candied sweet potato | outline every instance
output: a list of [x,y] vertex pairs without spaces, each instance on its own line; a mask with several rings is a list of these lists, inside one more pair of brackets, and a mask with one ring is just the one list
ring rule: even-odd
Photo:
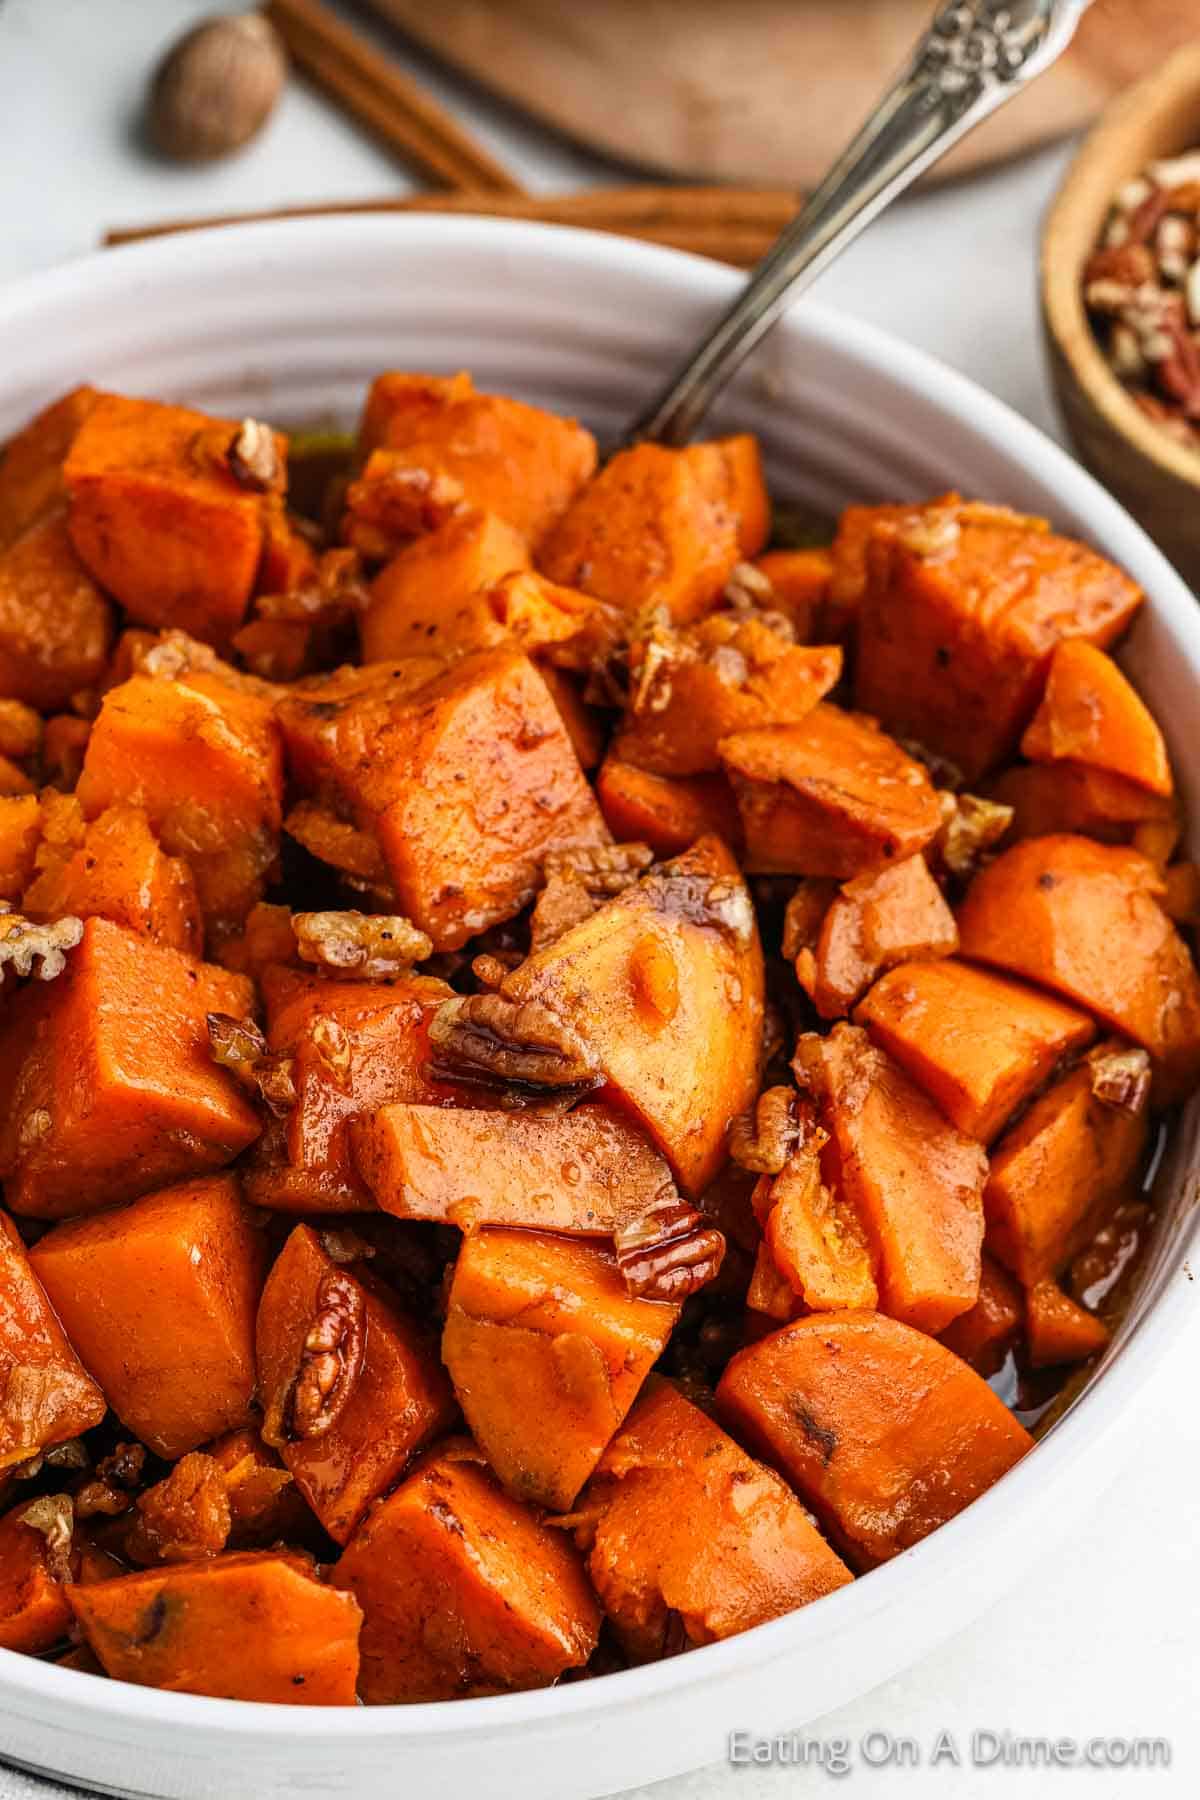
[[274,448],[267,477],[238,473],[246,466],[234,452],[247,428],[181,407],[105,393],[98,398],[79,427],[64,464],[71,540],[87,572],[141,624],[177,627],[206,642],[224,646],[242,620],[255,583],[264,543],[264,487],[277,494],[285,484],[286,438],[257,428]]
[[734,518],[739,552],[743,558],[752,558],[762,551],[771,534],[772,509],[765,483],[761,453],[757,438],[748,432],[687,445],[681,453],[687,459],[710,497],[726,506]]
[[[878,1304],[878,1288],[874,1271],[874,1259],[862,1220],[845,1190],[825,1184],[820,1157],[825,1133],[813,1131],[791,1156],[778,1176],[763,1178],[764,1190],[757,1203],[764,1215],[764,1243],[777,1273],[786,1281],[790,1293],[809,1310],[870,1309]],[[791,1317],[796,1309],[791,1305],[780,1316]]]
[[0,1212],[0,1472],[29,1459],[48,1446],[67,1441],[100,1422],[107,1408],[100,1390],[82,1366],[31,1267],[23,1243],[7,1216]]
[[264,1444],[256,1428],[242,1427],[225,1433],[205,1446],[207,1453],[222,1470],[230,1514],[230,1549],[265,1548],[282,1540],[294,1543],[307,1539],[315,1521],[294,1480],[273,1449]]
[[813,953],[810,994],[819,1016],[830,1019],[844,1016],[883,970],[918,959],[950,956],[958,947],[958,934],[954,918],[923,857],[914,856],[846,882],[825,911]]
[[354,1705],[358,1663],[357,1642],[362,1614],[353,1597],[319,1581],[307,1559],[291,1552],[233,1552],[200,1561],[152,1569],[69,1590],[70,1605],[85,1639],[109,1675],[145,1686],[231,1699],[310,1705]]
[[1023,841],[1005,852],[976,877],[958,914],[962,954],[1042,984],[1097,1014],[1106,1024],[1148,1049],[1155,1064],[1155,1104],[1165,1105],[1189,1092],[1200,1077],[1200,983],[1190,953],[1160,903],[1166,892],[1160,869],[1134,850],[1100,845],[1085,837],[1060,835]]
[[1032,1439],[984,1380],[942,1344],[902,1323],[875,1313],[820,1314],[796,1321],[733,1356],[716,1389],[719,1414],[750,1446],[780,1469],[853,1567],[861,1571],[875,1567],[922,1539],[984,1492],[1032,1447]]
[[849,1583],[851,1574],[774,1472],[762,1466],[667,1381],[653,1378],[605,1454],[580,1503],[580,1536],[587,1544],[589,1573],[627,1654],[639,1662],[667,1654],[675,1624],[690,1646],[718,1641],[801,1607]]
[[820,622],[823,630],[836,642],[852,637],[867,582],[868,546],[877,528],[893,526],[911,510],[897,502],[876,505],[854,504],[842,510],[829,552],[830,566],[827,592]]
[[890,1057],[872,1045],[863,1030],[840,1022],[826,1038],[805,1034],[798,1042],[794,1065],[799,1083],[817,1099],[821,1124],[830,1136],[822,1156],[826,1182],[857,1214],[874,1251],[882,1311],[923,1331],[938,1332],[978,1298],[983,1221],[982,1194],[988,1162],[980,1146],[952,1127]]
[[570,1508],[631,1406],[651,1366],[662,1353],[679,1316],[679,1307],[663,1301],[630,1297],[611,1249],[541,1232],[484,1229],[467,1236],[458,1257],[449,1294],[441,1353],[469,1427],[500,1480],[518,1497],[560,1512]]
[[879,979],[855,1012],[856,1021],[867,1028],[872,1040],[897,1061],[959,1130],[988,1145],[1023,1101],[1038,1089],[1059,1063],[1087,1046],[1096,1035],[1094,1021],[1085,1013],[1023,983],[954,959],[940,962],[911,962]]
[[227,1163],[258,1136],[261,1122],[230,1076],[211,1061],[205,1015],[212,1010],[245,1018],[252,1008],[253,989],[246,979],[152,942],[102,918],[86,920],[81,941],[54,982],[30,984],[10,1000],[0,1027],[0,1079],[6,1102],[0,1125],[0,1165],[9,1205],[15,1212],[53,1218],[89,1211]]
[[67,496],[63,480],[63,463],[80,426],[100,396],[94,388],[83,385],[69,391],[37,414],[24,428],[9,439],[0,458],[0,547],[8,546],[49,513],[62,510]]
[[278,708],[294,773],[303,786],[333,785],[361,828],[376,835],[401,910],[442,949],[456,948],[469,937],[517,913],[533,895],[542,858],[551,850],[608,842],[609,835],[549,692],[531,662],[517,650],[502,648],[466,656],[431,680],[427,664],[378,664],[290,694]]
[[113,632],[112,606],[77,557],[68,533],[65,514],[59,510],[38,519],[0,553],[0,692],[47,712],[66,706],[74,694],[90,688],[102,676]]
[[1010,845],[1025,838],[1067,833],[1091,836],[1105,842],[1130,843],[1143,823],[1170,824],[1175,816],[1174,802],[1105,769],[1068,761],[1011,766],[985,785],[986,797],[1012,808],[1013,817],[1004,840]]
[[97,1215],[58,1225],[37,1243],[29,1258],[82,1361],[123,1424],[159,1455],[175,1459],[225,1430],[248,1424],[255,1387],[254,1320],[262,1282],[264,1253],[261,1236],[242,1201],[235,1176],[223,1173],[165,1189]]
[[[13,904],[20,900],[33,874],[36,854],[41,835],[42,807],[35,794],[0,795],[0,900]],[[73,910],[64,906],[63,912]]]
[[843,881],[923,851],[937,835],[943,819],[928,772],[870,721],[821,703],[798,725],[769,726],[738,733],[722,740],[719,755],[736,793],[746,844],[746,866],[754,872],[831,876]]
[[833,571],[833,559],[829,550],[820,548],[771,550],[756,558],[754,566],[769,582],[771,590],[769,606],[783,613],[791,622],[799,642],[810,642],[814,640],[828,593]]
[[595,792],[607,824],[618,842],[647,842],[658,856],[671,857],[689,848],[700,836],[715,835],[736,847],[741,839],[741,821],[732,789],[723,773],[673,778],[655,775],[609,754],[600,767]]
[[1043,1279],[1032,1286],[1026,1296],[1026,1333],[1030,1365],[1035,1369],[1083,1361],[1104,1349],[1111,1335],[1104,1322],[1063,1292],[1052,1279]]
[[855,704],[880,718],[886,728],[950,759],[969,782],[1010,757],[1037,707],[1052,651],[1062,638],[1082,638],[1103,648],[1115,641],[1130,623],[1144,596],[1129,577],[1089,547],[1049,533],[1041,520],[1027,520],[999,509],[935,503],[871,533],[867,545],[867,579],[858,614]]
[[[296,1226],[268,1275],[258,1313],[256,1335],[259,1384],[266,1416],[264,1430],[329,1535],[344,1545],[373,1499],[393,1485],[416,1450],[453,1421],[456,1408],[434,1346],[366,1274],[334,1262],[311,1227]],[[331,1383],[318,1380],[321,1355],[336,1359]]]
[[514,970],[503,982],[499,995],[518,1009],[529,1003],[546,1010],[584,1044],[586,1056],[618,1103],[630,1109],[663,1153],[685,1193],[700,1193],[722,1166],[728,1122],[751,1105],[757,1086],[762,1023],[763,967],[753,907],[733,858],[719,839],[705,838],[676,860],[657,868]]
[[536,1512],[504,1491],[469,1444],[450,1444],[427,1458],[390,1496],[375,1505],[336,1565],[334,1581],[356,1594],[363,1610],[361,1696],[368,1704],[441,1700],[549,1686],[567,1669],[585,1664],[596,1644],[600,1613],[577,1553],[563,1532],[543,1524]]
[[232,1519],[224,1472],[214,1458],[204,1452],[190,1451],[173,1464],[166,1477],[138,1495],[127,1518],[122,1547],[126,1559],[140,1566],[194,1561],[221,1553],[228,1541]]
[[940,1335],[940,1341],[986,1379],[998,1371],[1020,1333],[1024,1321],[1025,1307],[1021,1288],[998,1261],[985,1251],[982,1262],[979,1296],[974,1306],[953,1320]]
[[73,1617],[61,1568],[56,1569],[44,1534],[22,1520],[28,1502],[16,1506],[0,1517],[0,1649],[42,1655],[68,1636]]
[[79,842],[44,840],[36,858],[38,872],[23,894],[22,910],[32,919],[52,919],[66,914],[103,917],[169,947],[195,955],[202,949],[203,927],[195,881],[189,864],[181,858],[166,855],[151,831],[143,809],[118,802],[105,810],[85,827],[79,818]]
[[493,646],[504,639],[504,627],[487,602],[487,592],[510,571],[529,567],[529,553],[524,537],[497,515],[470,509],[452,517],[438,529],[414,540],[386,565],[371,585],[369,606],[359,622],[363,662],[390,661],[413,655],[450,654]]
[[1021,753],[1032,761],[1054,762],[1068,760],[1106,770],[1167,799],[1174,789],[1163,735],[1147,707],[1111,657],[1083,639],[1068,639],[1059,643],[1052,654],[1041,704],[1021,739]]

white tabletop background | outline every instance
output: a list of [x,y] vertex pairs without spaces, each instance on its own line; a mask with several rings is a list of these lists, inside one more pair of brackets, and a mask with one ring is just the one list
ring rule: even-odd
[[[1079,1800],[1200,1792],[1200,1425],[1200,1316],[1120,1444],[1110,1484],[1075,1521],[1067,1551],[1048,1563],[1032,1541],[1009,1598],[937,1653],[853,1705],[806,1728],[813,1737],[859,1743],[871,1731],[912,1736],[926,1752],[944,1728],[965,1748],[977,1728],[1048,1737],[1162,1736],[1173,1744],[1170,1770],[1125,1773],[928,1766],[917,1772],[855,1764],[840,1782],[820,1770],[713,1768],[638,1791],[639,1800],[762,1800],[841,1789],[863,1800],[896,1796],[1079,1796]],[[150,159],[137,144],[136,119],[147,69],[162,46],[212,7],[212,0],[0,0],[0,281],[91,251],[105,226],[297,202],[384,196],[409,186],[403,172],[321,99],[295,80],[263,137],[241,155],[205,171],[182,170]],[[1051,432],[1057,431],[1038,340],[1034,258],[1037,223],[1067,158],[1062,148],[901,205],[822,281],[820,297],[941,355]],[[608,167],[559,143],[410,56],[408,60],[537,191],[623,179]],[[0,1768],[0,1800],[46,1800],[52,1789]]]

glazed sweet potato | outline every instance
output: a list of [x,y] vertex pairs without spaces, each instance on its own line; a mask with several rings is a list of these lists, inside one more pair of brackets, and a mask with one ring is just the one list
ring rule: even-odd
[[31,1458],[49,1446],[70,1440],[101,1421],[106,1409],[102,1393],[80,1363],[30,1265],[25,1248],[10,1220],[0,1211],[0,1473]]
[[842,642],[853,637],[859,610],[867,583],[868,546],[877,528],[888,529],[902,519],[910,509],[898,502],[878,505],[854,504],[843,509],[830,549],[830,575],[820,621],[822,630],[834,641]]
[[880,979],[854,1013],[874,1041],[901,1065],[959,1130],[987,1145],[991,1143],[1017,1108],[1042,1085],[1058,1064],[1086,1047],[1097,1035],[1093,1020],[1085,1013],[1027,985],[956,960],[908,963]]
[[[1039,1097],[995,1147],[984,1201],[989,1249],[1029,1287],[1060,1272],[1107,1221],[1128,1192],[1144,1158],[1147,1136],[1145,1067],[1136,1068],[1136,1054],[1122,1056],[1119,1043],[1103,1046]],[[1104,1075],[1115,1056],[1118,1081],[1113,1100]]]
[[874,1252],[882,1311],[923,1331],[938,1332],[978,1299],[983,1221],[982,1194],[988,1162],[980,1146],[948,1124],[893,1060],[872,1045],[862,1029],[838,1023],[828,1037],[800,1036],[793,1065],[799,1084],[817,1100],[820,1122],[830,1138],[823,1153],[825,1181],[855,1212]]
[[241,622],[252,592],[264,544],[264,494],[281,492],[286,479],[286,439],[250,422],[252,433],[264,441],[256,454],[246,443],[247,427],[177,406],[107,394],[98,397],[80,426],[63,466],[71,540],[87,572],[140,624],[176,627],[206,642],[222,647]]
[[[338,1265],[326,1251],[317,1232],[302,1224],[294,1229],[269,1274],[258,1312],[256,1332],[258,1378],[267,1440],[275,1445],[308,1503],[336,1543],[346,1543],[371,1502],[395,1483],[416,1450],[450,1425],[456,1413],[448,1382],[438,1362],[436,1348],[363,1269]],[[332,1380],[322,1379],[322,1356],[334,1358]]]
[[467,504],[498,514],[532,546],[539,543],[596,468],[596,440],[578,423],[508,397],[476,392],[468,374],[460,373],[448,379],[395,372],[377,376],[369,392],[359,434],[361,452],[384,449],[393,453],[405,466],[430,478],[443,477],[457,486]]
[[769,581],[771,592],[768,604],[790,620],[799,643],[816,641],[833,573],[833,559],[830,551],[818,547],[792,550],[782,549],[769,551],[755,559],[754,567]]
[[335,1567],[334,1581],[356,1594],[364,1612],[360,1694],[369,1704],[439,1700],[549,1686],[567,1669],[585,1664],[595,1646],[600,1622],[599,1608],[575,1551],[564,1533],[542,1524],[536,1512],[504,1492],[468,1442],[447,1444],[372,1510]]
[[[763,1224],[763,1243],[776,1273],[785,1281],[790,1295],[807,1310],[872,1309],[879,1303],[874,1258],[863,1222],[845,1186],[829,1186],[823,1178],[820,1153],[827,1140],[824,1131],[810,1129],[803,1144],[790,1155],[782,1171],[774,1178],[763,1176],[754,1204]],[[779,1295],[771,1299],[767,1270],[758,1269],[757,1298],[747,1303],[787,1319],[799,1309],[791,1302],[784,1308]]]
[[232,1174],[221,1174],[166,1189],[97,1215],[60,1224],[40,1240],[29,1255],[31,1262],[82,1361],[125,1426],[162,1457],[177,1458],[225,1430],[248,1424],[255,1387],[254,1320],[263,1278],[264,1247]]
[[1022,1290],[999,1262],[985,1251],[982,1262],[979,1296],[974,1306],[953,1320],[940,1335],[940,1341],[986,1379],[999,1371],[1020,1333],[1025,1319],[1025,1304]]
[[81,424],[100,397],[96,390],[86,385],[73,389],[43,409],[24,428],[9,439],[0,458],[0,548],[7,547],[49,513],[62,510],[66,497],[62,465]]
[[1065,1294],[1052,1279],[1043,1279],[1030,1288],[1026,1296],[1026,1332],[1030,1365],[1035,1369],[1083,1361],[1103,1350],[1109,1341],[1110,1333],[1105,1323]]
[[504,628],[487,602],[487,592],[509,572],[529,566],[529,550],[522,535],[495,514],[469,510],[456,515],[438,529],[414,540],[384,567],[371,585],[370,603],[359,624],[363,662],[390,661],[413,655],[450,654],[491,647],[504,639]]
[[735,734],[720,743],[721,761],[735,789],[746,843],[746,867],[754,872],[831,876],[843,881],[922,851],[935,839],[942,822],[936,794],[926,771],[869,721],[820,703],[801,725],[767,727]]
[[219,1554],[228,1542],[232,1519],[224,1471],[212,1456],[192,1450],[175,1463],[166,1477],[139,1494],[125,1520],[122,1547],[126,1560],[147,1567],[167,1563],[191,1562]]
[[68,1573],[69,1550],[58,1558],[58,1568],[44,1534],[23,1521],[22,1515],[30,1503],[22,1502],[0,1517],[0,1649],[42,1655],[68,1636],[73,1617],[63,1576]]
[[230,1514],[230,1549],[265,1548],[283,1541],[303,1543],[311,1535],[314,1519],[293,1478],[274,1451],[264,1444],[257,1430],[243,1427],[223,1434],[204,1448],[222,1470]]
[[[584,1061],[650,1134],[687,1194],[701,1193],[723,1164],[728,1123],[751,1105],[756,1089],[761,1038],[763,970],[753,908],[732,856],[718,839],[704,839],[677,860],[655,869],[541,951],[535,952],[503,981],[499,994],[514,1016],[530,1004],[561,1024],[571,1042],[582,1042]],[[697,1043],[706,1046],[703,1059],[694,1054]]]
[[775,1474],[752,1459],[708,1417],[663,1379],[653,1379],[609,1448],[579,1505],[580,1537],[587,1549],[590,1576],[627,1655],[640,1662],[667,1654],[676,1627],[688,1645],[716,1642],[807,1604],[849,1583],[850,1573]]
[[872,1569],[919,1541],[983,1493],[1033,1446],[1029,1435],[979,1375],[937,1341],[893,1319],[870,1313],[813,1316],[793,1323],[733,1356],[717,1388],[718,1412],[734,1432],[781,1470],[854,1569]]
[[13,997],[0,1024],[0,1084],[6,1100],[0,1126],[0,1166],[10,1207],[18,1213],[55,1219],[89,1211],[227,1163],[258,1136],[261,1122],[230,1076],[210,1059],[206,1015],[212,1011],[247,1017],[254,997],[248,980],[152,942],[102,918],[86,920],[81,943],[69,953],[67,969],[52,982],[32,984]]
[[[50,920],[66,914],[103,917],[171,948],[198,956],[203,945],[203,926],[196,886],[190,865],[181,858],[168,856],[158,844],[142,808],[122,803],[111,805],[86,826],[77,800],[54,796],[45,802],[46,827],[21,907],[25,915],[36,920]],[[51,830],[51,811],[57,816]]]
[[1176,817],[1175,803],[1104,769],[1065,761],[1013,766],[985,785],[986,797],[1012,808],[1013,816],[1005,841],[1010,845],[1026,838],[1066,833],[1092,836],[1103,842],[1130,843],[1143,824],[1170,825]]
[[824,914],[811,960],[797,960],[797,973],[822,1019],[843,1017],[883,970],[918,959],[950,956],[959,946],[955,920],[923,857],[915,856],[876,871],[869,872],[844,884]]
[[286,697],[278,709],[294,774],[302,786],[332,785],[360,827],[376,837],[401,910],[430,935],[436,949],[449,949],[519,911],[533,895],[541,859],[551,850],[606,843],[609,836],[552,699],[533,665],[518,651],[504,648],[468,655],[430,681],[425,666],[374,664],[323,697],[320,681]]
[[13,904],[20,900],[34,872],[35,859],[42,829],[42,808],[37,796],[32,794],[0,795],[0,900]]
[[69,536],[65,515],[60,509],[38,519],[0,552],[0,691],[47,712],[66,706],[74,695],[93,686],[103,673],[113,633],[113,607],[78,559]]
[[1066,760],[1103,769],[1167,799],[1173,794],[1173,783],[1164,740],[1156,721],[1112,658],[1083,639],[1059,642],[1051,658],[1042,703],[1021,739],[1021,753],[1032,761],[1055,762]]
[[625,1416],[679,1319],[678,1305],[630,1297],[610,1249],[541,1232],[483,1229],[466,1237],[453,1272],[441,1353],[469,1427],[496,1474],[515,1496],[559,1512],[569,1510]]
[[352,1596],[319,1582],[308,1559],[292,1553],[241,1552],[142,1572],[68,1591],[71,1608],[87,1642],[109,1675],[145,1686],[224,1698],[298,1705],[354,1705],[358,1662],[357,1642],[362,1614]]
[[587,1236],[608,1236],[643,1217],[676,1193],[668,1166],[642,1132],[608,1107],[586,1103],[566,1114],[506,1113],[466,1106],[399,1103],[368,1110],[351,1131],[358,1169],[378,1204],[397,1217],[451,1224],[469,1233],[487,1225]]
[[676,778],[655,775],[608,754],[596,779],[596,794],[607,825],[618,842],[645,842],[662,858],[678,855],[703,836],[716,835],[735,848],[741,842],[741,823],[734,795],[726,777],[722,773]]
[[977,876],[958,915],[962,954],[1038,982],[1097,1014],[1107,1025],[1148,1049],[1155,1064],[1155,1104],[1165,1105],[1189,1091],[1200,1077],[1200,983],[1189,951],[1161,906],[1166,887],[1156,866],[1132,850],[1099,845],[1084,837],[1062,835],[1024,841],[1006,852]]

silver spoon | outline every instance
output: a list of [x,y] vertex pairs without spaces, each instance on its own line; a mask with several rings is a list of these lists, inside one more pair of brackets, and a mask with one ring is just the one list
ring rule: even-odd
[[899,78],[790,225],[751,274],[739,296],[626,434],[625,444],[650,440],[674,447],[688,442],[716,397],[795,295],[808,286],[888,205],[973,128],[1053,64],[1069,44],[1090,0],[954,0],[942,5]]

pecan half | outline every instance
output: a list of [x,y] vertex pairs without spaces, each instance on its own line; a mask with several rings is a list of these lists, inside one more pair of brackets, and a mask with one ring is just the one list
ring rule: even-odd
[[680,1303],[716,1277],[725,1253],[725,1236],[678,1194],[671,1194],[658,1201],[647,1214],[620,1227],[613,1236],[617,1263],[629,1293],[637,1297]]
[[290,1441],[313,1439],[327,1433],[339,1419],[350,1399],[362,1369],[366,1335],[366,1309],[361,1287],[339,1269],[325,1272],[317,1290],[315,1316],[304,1339],[297,1373],[289,1394],[286,1409],[285,1430]]
[[1091,1073],[1091,1090],[1096,1099],[1103,1104],[1136,1116],[1144,1110],[1148,1102],[1152,1078],[1149,1054],[1143,1049],[1131,1047],[1120,1051],[1093,1050],[1086,1059]]
[[327,972],[352,975],[355,979],[386,980],[411,969],[412,965],[432,955],[432,941],[401,915],[363,913],[355,910],[297,913],[292,921],[301,960],[322,966]]
[[36,924],[17,912],[0,912],[0,983],[4,978],[6,968],[11,967],[16,976],[48,981],[62,973],[66,965],[65,951],[76,947],[82,938],[83,925],[79,917],[67,916],[46,924]]
[[759,1096],[753,1113],[740,1115],[731,1122],[729,1133],[729,1154],[742,1169],[758,1174],[779,1174],[805,1135],[807,1125],[798,1108],[799,1096],[794,1088],[782,1085],[767,1089]]
[[498,1081],[554,1088],[595,1086],[602,1079],[589,1051],[571,1027],[543,1004],[533,1001],[517,1003],[492,992],[447,1000],[438,1008],[429,1025],[429,1040],[435,1052],[450,1068]]
[[206,1017],[211,1057],[214,1061],[231,1072],[241,1084],[253,1092],[275,1117],[283,1117],[294,1107],[297,1097],[294,1079],[294,1059],[270,1052],[263,1034],[253,1022],[215,1011]]

